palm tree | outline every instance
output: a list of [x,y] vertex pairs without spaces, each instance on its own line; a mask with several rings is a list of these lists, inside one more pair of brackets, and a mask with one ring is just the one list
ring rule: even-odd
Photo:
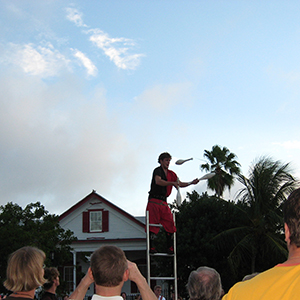
[[204,156],[209,162],[201,165],[200,166],[201,169],[206,171],[215,172],[216,174],[215,176],[208,180],[208,188],[214,191],[218,198],[222,196],[224,191],[226,187],[230,190],[230,189],[234,182],[234,175],[238,175],[240,172],[240,164],[235,160],[236,156],[234,153],[230,152],[228,148],[227,148],[216,145],[212,147],[212,151],[204,150]]
[[238,177],[239,182],[244,186],[237,195],[238,205],[245,218],[245,224],[241,224],[240,227],[228,230],[215,237],[219,244],[225,246],[231,245],[231,250],[228,258],[231,265],[235,270],[239,269],[241,265],[248,265],[250,272],[261,271],[270,267],[287,257],[287,251],[283,234],[283,225],[281,205],[286,199],[289,194],[298,186],[298,182],[293,178],[289,164],[284,164],[279,161],[275,161],[271,158],[267,157],[263,157],[258,159],[250,169],[249,179],[240,174]]

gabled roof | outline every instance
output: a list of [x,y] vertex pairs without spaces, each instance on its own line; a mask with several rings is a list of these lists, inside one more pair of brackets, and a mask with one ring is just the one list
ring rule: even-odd
[[145,226],[145,224],[134,217],[128,213],[96,193],[97,192],[93,190],[92,192],[80,201],[78,202],[66,211],[59,216],[59,221],[60,221],[76,210],[90,200],[96,198],[102,202],[106,205],[110,207],[114,210],[118,212],[127,218],[134,222],[140,226],[144,228]]

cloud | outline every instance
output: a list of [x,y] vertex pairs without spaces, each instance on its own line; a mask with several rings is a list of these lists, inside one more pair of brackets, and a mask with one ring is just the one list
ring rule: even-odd
[[87,70],[88,74],[88,75],[95,76],[97,75],[97,68],[92,62],[85,54],[78,50],[75,50],[74,52],[74,56],[80,60],[80,61]]
[[191,83],[187,82],[177,83],[166,85],[157,85],[143,92],[143,93],[134,99],[140,104],[147,106],[146,107],[158,112],[162,112],[173,107],[178,105],[180,103],[185,103],[185,105],[189,105],[187,99],[190,99],[189,95],[191,88]]
[[68,59],[58,51],[54,49],[53,45],[49,43],[45,46],[37,46],[31,43],[22,45],[18,44],[14,44],[10,43],[2,61],[2,62],[6,64],[12,64],[21,67],[24,72],[33,75],[41,76],[42,77],[57,76],[61,70],[69,67],[70,60]]
[[279,145],[286,149],[295,149],[300,150],[300,141],[294,140],[290,141],[286,141],[282,143],[272,143],[275,145]]
[[143,54],[130,54],[128,53],[131,48],[135,46],[135,44],[132,40],[125,38],[110,38],[108,34],[104,33],[101,29],[94,29],[87,32],[92,33],[90,40],[99,48],[103,50],[105,54],[109,57],[111,61],[113,61],[118,68],[125,69],[136,69],[140,62],[140,58],[144,56]]
[[[146,56],[143,54],[129,53],[136,46],[135,42],[131,39],[126,38],[122,37],[114,38],[110,37],[108,34],[97,28],[87,30],[83,30],[82,33],[90,35],[89,40],[100,49],[103,50],[104,53],[118,68],[126,70],[135,70],[139,66],[141,57]],[[89,27],[83,21],[81,12],[74,8],[66,8],[67,14],[67,19],[72,22],[79,27]]]
[[67,14],[67,19],[72,22],[75,23],[76,26],[81,27],[87,27],[86,23],[85,25],[82,19],[82,13],[77,10],[77,9],[68,7],[70,8],[66,8]]
[[49,211],[56,212],[65,210],[83,197],[93,189],[97,189],[105,196],[115,189],[116,181],[120,189],[133,184],[134,171],[138,163],[136,157],[132,155],[133,145],[127,141],[127,137],[122,133],[120,120],[115,114],[107,113],[106,92],[102,87],[94,88],[89,97],[83,97],[81,93],[82,83],[81,79],[73,77],[64,78],[48,86],[41,78],[20,73],[15,77],[15,73],[1,73],[0,78],[0,91],[3,96],[0,102],[0,175],[1,205],[7,201],[13,201],[23,205],[29,202],[43,201]]

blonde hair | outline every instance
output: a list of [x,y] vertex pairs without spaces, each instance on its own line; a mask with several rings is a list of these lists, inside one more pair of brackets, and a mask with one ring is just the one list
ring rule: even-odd
[[7,278],[3,285],[8,289],[13,292],[24,291],[30,291],[44,284],[45,280],[43,276],[43,266],[45,258],[45,253],[41,250],[34,247],[27,246],[21,248],[17,250],[11,254],[8,261],[7,272]]

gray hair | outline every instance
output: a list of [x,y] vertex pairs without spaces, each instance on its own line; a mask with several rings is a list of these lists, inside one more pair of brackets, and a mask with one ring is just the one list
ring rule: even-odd
[[219,273],[215,269],[207,267],[199,267],[196,271],[192,271],[189,276],[187,285],[186,286],[191,300],[220,300],[222,293],[222,288],[221,279]]

